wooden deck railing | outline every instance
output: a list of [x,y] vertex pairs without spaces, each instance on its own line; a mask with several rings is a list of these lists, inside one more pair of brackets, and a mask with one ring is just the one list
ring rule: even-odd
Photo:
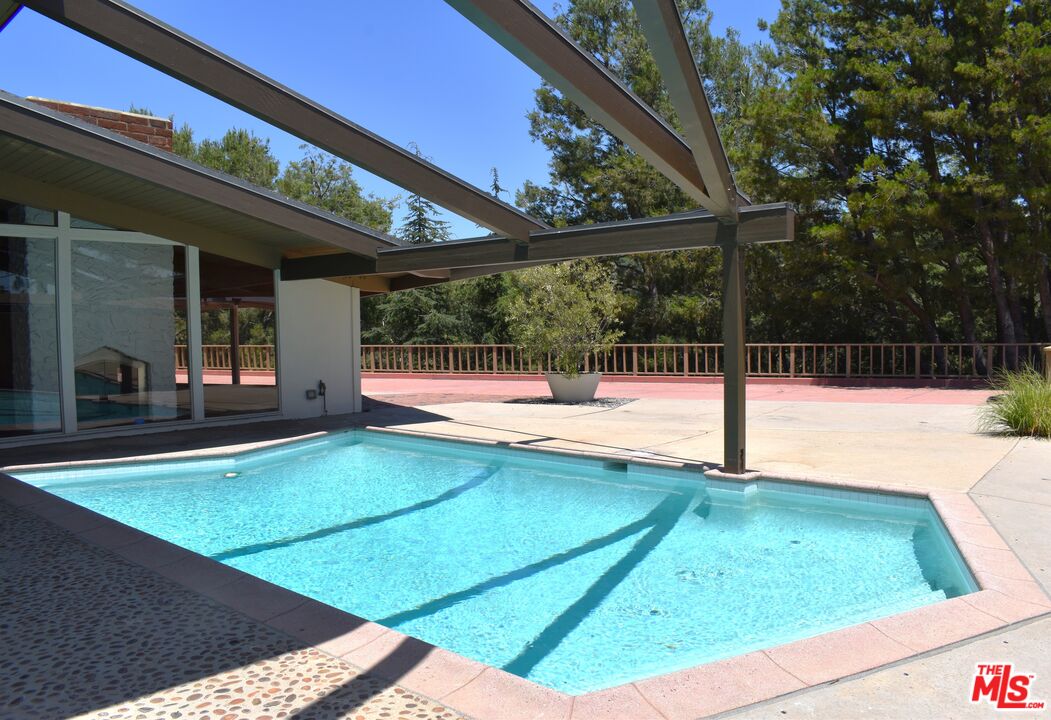
[[[274,345],[239,345],[240,368],[244,371],[272,371],[276,369],[275,350]],[[202,345],[203,367],[206,370],[227,370],[231,368],[231,350],[229,345]],[[188,356],[187,345],[174,345],[176,369],[186,369],[188,365]]]
[[[997,369],[1016,368],[1028,363],[1038,369],[1043,366],[1041,344],[984,344],[846,343],[754,343],[747,345],[746,370],[751,377],[899,378],[928,379],[990,377]],[[476,344],[472,345],[362,345],[362,371],[367,372],[508,375],[513,374],[539,374],[550,369],[550,361],[534,363],[513,345]],[[690,377],[719,376],[722,371],[722,344],[623,344],[614,346],[608,353],[593,355],[587,359],[587,369],[620,376],[671,376]],[[273,345],[241,345],[240,352],[241,370],[273,371],[276,365]],[[202,347],[205,370],[230,369],[230,349],[228,345],[206,345]],[[187,353],[185,345],[176,345],[176,367],[187,368]]]
[[[1041,367],[1041,344],[979,344],[851,343],[841,344],[785,343],[754,343],[747,346],[746,369],[749,376],[770,377],[911,378],[915,379],[976,378],[988,377],[1001,368],[1014,368],[1026,364]],[[550,369],[550,361],[536,362],[529,360],[513,345],[366,345],[361,347],[363,372],[465,374],[539,374]],[[717,376],[721,374],[722,344],[620,344],[606,353],[593,355],[586,360],[587,369],[611,375],[640,376]]]

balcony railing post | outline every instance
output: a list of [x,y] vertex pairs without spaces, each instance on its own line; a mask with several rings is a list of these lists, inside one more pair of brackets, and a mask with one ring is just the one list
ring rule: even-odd
[[846,346],[846,377],[849,378],[852,376],[852,347],[849,343]]

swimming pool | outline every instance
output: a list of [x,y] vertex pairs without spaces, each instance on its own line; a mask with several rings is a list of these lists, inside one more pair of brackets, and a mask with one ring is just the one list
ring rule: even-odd
[[971,592],[977,588],[927,500],[764,481],[749,484],[707,479],[695,472],[355,431],[235,457],[15,473],[19,478],[128,524],[318,600],[561,691],[578,694],[813,635]]

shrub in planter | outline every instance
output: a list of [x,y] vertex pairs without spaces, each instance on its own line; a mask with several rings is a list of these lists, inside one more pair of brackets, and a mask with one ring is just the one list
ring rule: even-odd
[[568,378],[575,378],[583,372],[585,359],[589,354],[607,352],[622,335],[615,316],[619,305],[614,276],[611,269],[593,260],[580,260],[575,262],[531,268],[515,274],[512,294],[505,309],[512,341],[532,360],[542,362],[551,356],[552,370]]

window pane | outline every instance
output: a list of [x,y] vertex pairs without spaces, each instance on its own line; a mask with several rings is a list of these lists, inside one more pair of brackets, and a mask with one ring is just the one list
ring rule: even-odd
[[200,257],[202,308],[202,330],[205,416],[212,417],[278,411],[278,390],[276,378],[276,311],[274,281],[272,270],[201,252]]
[[55,240],[2,237],[0,241],[0,437],[26,434],[59,431],[61,427],[59,400],[59,376],[57,342]]
[[57,216],[56,211],[37,208],[0,199],[0,224],[16,224],[54,227],[57,223]]
[[185,249],[177,246],[105,242],[73,242],[72,267],[74,346],[78,429],[169,421],[190,418],[190,394],[184,376],[176,377],[176,349],[186,332]]

